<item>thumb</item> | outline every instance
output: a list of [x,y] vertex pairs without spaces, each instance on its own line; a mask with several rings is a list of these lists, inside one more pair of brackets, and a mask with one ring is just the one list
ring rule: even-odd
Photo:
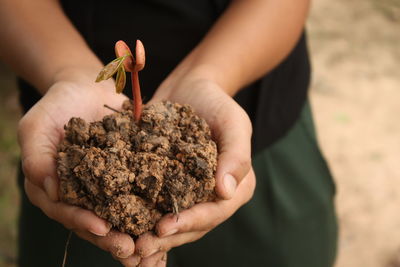
[[18,128],[18,139],[21,150],[22,167],[25,177],[33,183],[46,191],[49,197],[54,200],[57,198],[57,184],[58,184],[55,166],[57,146],[60,136],[54,123],[44,110],[37,106],[35,106],[20,120]]
[[244,110],[232,100],[233,106],[223,108],[218,117],[213,123],[212,127],[217,141],[219,153],[217,166],[216,179],[216,192],[218,196],[224,199],[230,199],[234,196],[237,187],[244,177],[247,175],[251,168],[251,141],[252,129],[250,120]]

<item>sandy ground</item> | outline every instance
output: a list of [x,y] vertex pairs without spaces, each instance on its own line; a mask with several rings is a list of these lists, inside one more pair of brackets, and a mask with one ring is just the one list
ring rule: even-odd
[[20,113],[14,78],[0,63],[0,267],[10,267],[14,266],[17,234],[17,220],[19,201],[18,192],[16,186],[16,167],[19,161],[19,151],[16,138],[16,128]]
[[400,1],[334,0],[315,0],[308,25],[314,72],[311,98],[321,145],[334,174],[338,189],[337,206],[340,222],[340,240],[337,267],[355,267],[400,266],[389,263],[396,257],[400,244],[400,169],[399,160],[400,138],[400,125],[397,120],[400,109]]
[[[400,12],[400,0],[314,0],[310,18],[308,24],[308,31],[314,69],[311,98],[321,145],[337,182],[337,208],[340,221],[340,233],[339,252],[336,267],[400,267],[400,243],[400,170],[399,162],[400,134],[400,124],[395,120],[400,111]],[[15,138],[16,117],[18,117],[17,96],[11,85],[10,75],[0,67],[1,88],[0,93],[0,159],[2,164],[0,171],[0,267],[15,266],[12,262],[15,257],[17,204],[18,200],[15,182],[15,167],[18,162],[18,150]]]

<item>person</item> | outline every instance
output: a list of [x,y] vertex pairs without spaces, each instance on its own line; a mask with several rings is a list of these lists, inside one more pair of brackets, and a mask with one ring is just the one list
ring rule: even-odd
[[[22,168],[19,177],[22,197],[19,224],[19,266],[60,266],[69,229],[74,232],[71,242],[66,266],[117,266],[119,262],[126,266],[221,266],[241,266],[316,267],[332,266],[335,258],[337,229],[333,201],[335,190],[330,173],[318,147],[307,99],[310,71],[304,27],[310,1],[268,0],[186,0],[110,1],[44,0],[0,0],[0,57],[19,74],[20,99],[25,113],[19,124],[18,135],[21,148]],[[168,214],[157,224],[156,233],[146,233],[134,241],[130,236],[111,229],[111,225],[89,211],[60,202],[58,196],[58,180],[55,169],[56,148],[63,136],[63,125],[72,117],[81,117],[88,121],[98,120],[110,111],[103,108],[103,104],[118,108],[126,97],[114,93],[112,81],[97,84],[93,81],[103,65],[113,59],[113,44],[121,38],[131,45],[140,38],[146,47],[146,67],[140,74],[142,93],[147,101],[167,100],[190,104],[210,125],[219,152],[216,179],[217,201],[200,204],[181,212],[178,221]]]

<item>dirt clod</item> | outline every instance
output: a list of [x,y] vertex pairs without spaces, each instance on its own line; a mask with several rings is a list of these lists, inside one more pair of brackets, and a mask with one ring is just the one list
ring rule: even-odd
[[125,101],[122,111],[105,116],[102,121],[88,123],[79,118],[71,118],[65,128],[65,137],[58,149],[57,169],[60,180],[60,193],[62,201],[94,211],[99,216],[107,220],[117,229],[135,236],[154,229],[155,224],[163,214],[180,211],[191,207],[197,203],[214,200],[215,175],[217,158],[216,144],[212,141],[209,127],[203,119],[198,117],[190,106],[167,102],[161,102],[146,106],[138,123],[134,123],[131,102]]

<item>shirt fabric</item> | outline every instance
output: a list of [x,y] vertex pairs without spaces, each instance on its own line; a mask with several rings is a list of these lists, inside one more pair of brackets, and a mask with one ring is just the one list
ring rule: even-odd
[[[223,0],[157,0],[135,1],[121,0],[117,1],[71,0],[62,0],[65,12],[86,40],[88,44],[104,63],[108,63],[115,58],[114,45],[117,40],[124,40],[133,48],[137,38],[143,41],[146,49],[146,67],[139,73],[144,102],[149,100],[158,86],[174,68],[199,42],[228,5],[229,1]],[[255,153],[270,145],[284,135],[294,123],[298,117],[306,99],[310,76],[310,68],[305,35],[303,34],[292,52],[274,69],[268,74],[242,90],[235,96],[235,100],[243,107],[250,117],[253,127],[252,151]],[[21,99],[25,112],[41,97],[36,90],[24,81],[20,80]],[[131,94],[130,85],[124,91],[129,97]],[[233,57],[232,64],[240,64]]]

